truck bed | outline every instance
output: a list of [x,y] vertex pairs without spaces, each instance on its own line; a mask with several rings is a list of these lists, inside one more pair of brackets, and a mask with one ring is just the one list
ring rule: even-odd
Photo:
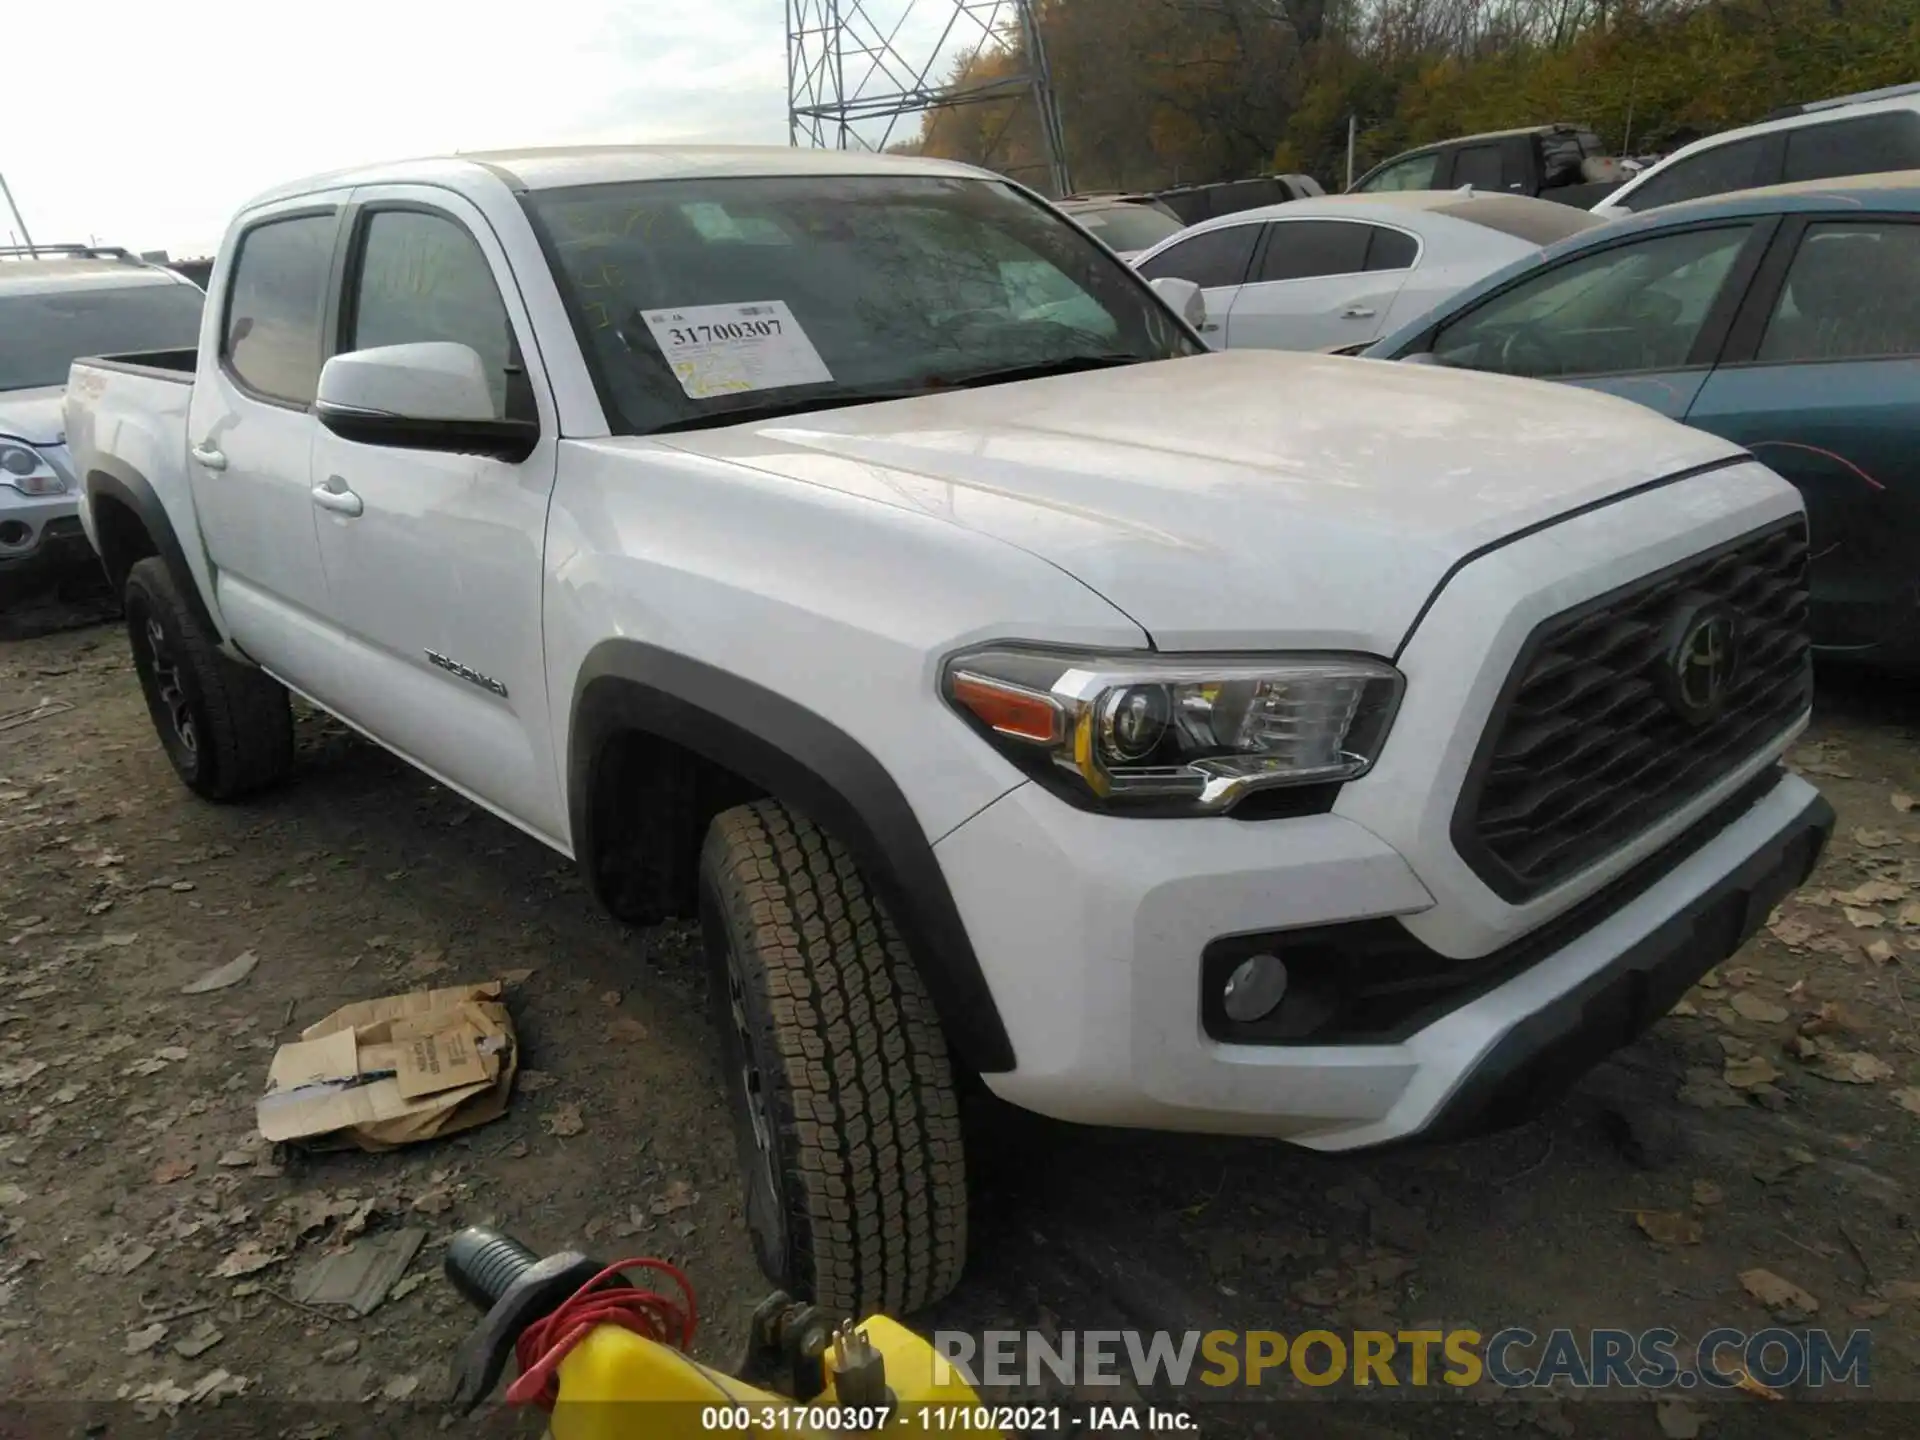
[[76,361],[74,365],[141,375],[181,384],[191,384],[197,367],[197,348],[128,352],[105,356],[91,357]]

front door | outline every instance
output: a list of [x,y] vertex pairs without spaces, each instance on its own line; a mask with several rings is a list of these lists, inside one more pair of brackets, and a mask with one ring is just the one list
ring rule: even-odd
[[1907,665],[1920,657],[1920,437],[1920,222],[1907,217],[1816,219],[1799,233],[1789,265],[1777,286],[1760,285],[1722,363],[1708,380],[1688,415],[1689,423],[1741,443],[1800,490],[1807,504],[1811,544],[1812,627],[1816,643],[1832,650],[1853,650]]
[[216,598],[232,637],[251,657],[299,689],[309,689],[316,657],[317,619],[329,601],[309,494],[310,453],[317,427],[310,412],[322,356],[323,311],[345,196],[330,204],[308,198],[264,212],[239,233],[214,294],[226,296],[225,309],[205,329],[216,363],[201,366],[189,407],[186,458],[198,521],[213,561]]
[[427,341],[457,342],[474,348],[491,378],[498,415],[539,419],[543,438],[525,462],[356,443],[321,429],[313,447],[310,482],[336,637],[336,665],[323,696],[407,757],[564,851],[569,844],[554,755],[543,663],[542,592],[545,523],[556,467],[557,423],[528,322],[499,242],[478,210],[442,190],[393,185],[354,192],[339,314],[341,351]]
[[[1227,317],[1227,347],[1323,351],[1378,339],[1393,303],[1404,283],[1418,245],[1411,236],[1391,228],[1347,220],[1303,219],[1271,222],[1248,282],[1240,290]],[[1380,256],[1369,263],[1375,236],[1380,237]]]
[[1431,351],[1439,363],[1566,382],[1619,395],[1675,419],[1685,418],[1709,371],[1764,236],[1751,221],[1665,232],[1583,253],[1529,274],[1439,327]]
[[1256,222],[1236,222],[1213,227],[1178,239],[1138,263],[1139,273],[1149,281],[1168,276],[1189,280],[1201,287],[1207,315],[1198,328],[1209,348],[1221,349],[1227,346],[1227,319],[1246,277],[1262,227]]

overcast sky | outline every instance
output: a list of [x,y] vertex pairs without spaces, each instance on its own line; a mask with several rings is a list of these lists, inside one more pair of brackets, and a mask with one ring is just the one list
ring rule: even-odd
[[[786,143],[784,0],[146,0],[90,0],[77,6],[17,0],[0,26],[14,96],[0,117],[0,167],[36,242],[96,240],[186,256],[211,253],[233,211],[251,195],[283,181],[338,166],[456,150],[573,142],[705,142]],[[906,9],[904,0],[873,0],[876,14]],[[0,206],[0,237],[14,224]]]

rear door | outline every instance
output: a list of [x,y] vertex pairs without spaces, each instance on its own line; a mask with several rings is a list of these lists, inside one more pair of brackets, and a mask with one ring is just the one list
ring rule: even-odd
[[1795,217],[1783,229],[1728,340],[1726,354],[1687,414],[1689,423],[1740,442],[1800,489],[1808,506],[1812,545],[1813,624],[1816,643],[1839,650],[1885,647],[1884,659],[1910,661],[1920,650],[1920,375],[1920,216],[1854,214]]
[[475,350],[491,380],[497,415],[538,419],[543,437],[525,461],[358,443],[321,429],[314,445],[310,495],[329,590],[333,661],[324,696],[396,750],[564,850],[567,834],[553,757],[542,645],[543,550],[547,509],[555,477],[558,426],[531,329],[503,249],[484,216],[468,202],[438,188],[395,185],[354,191],[336,321],[340,352],[428,341],[461,343]]
[[1390,308],[1418,255],[1419,243],[1408,231],[1351,220],[1303,218],[1268,222],[1248,283],[1240,290],[1227,316],[1226,347],[1317,350],[1369,341],[1379,336]]
[[1707,378],[1761,256],[1772,221],[1741,220],[1694,225],[1635,237],[1632,241],[1580,252],[1519,278],[1438,327],[1431,337],[1431,352],[1440,364],[1572,383],[1623,396],[1678,420],[1684,417]]
[[204,357],[193,389],[188,421],[188,470],[199,524],[207,542],[220,608],[239,646],[289,683],[312,694],[309,639],[328,599],[309,491],[310,454],[317,425],[310,412],[323,352],[323,310],[346,195],[293,200],[261,211],[236,235],[217,294],[223,307],[211,357]]
[[1824,122],[1790,130],[1786,133],[1783,175],[1785,181],[1813,181],[1920,168],[1920,112],[1897,110],[1850,119]]
[[1208,316],[1199,328],[1207,344],[1215,350],[1226,347],[1226,318],[1247,276],[1261,231],[1260,223],[1250,221],[1211,228],[1177,240],[1137,265],[1140,275],[1149,280],[1170,276],[1188,280],[1202,287]]

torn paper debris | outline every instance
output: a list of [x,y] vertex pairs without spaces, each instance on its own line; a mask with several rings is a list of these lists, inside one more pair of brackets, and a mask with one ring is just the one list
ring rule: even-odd
[[479,1125],[504,1114],[518,1061],[512,1019],[500,1000],[501,982],[418,991],[344,1006],[303,1031],[300,1039],[277,1049],[256,1113],[261,1135],[271,1142],[297,1141],[328,1148],[388,1149]]

